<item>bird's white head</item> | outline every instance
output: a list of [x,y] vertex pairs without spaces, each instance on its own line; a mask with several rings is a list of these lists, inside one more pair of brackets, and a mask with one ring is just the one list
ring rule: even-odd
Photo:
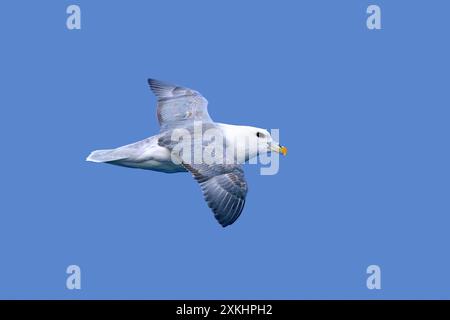
[[263,153],[273,152],[280,153],[286,156],[287,152],[287,148],[285,146],[281,146],[278,141],[275,141],[267,130],[261,128],[253,127],[247,127],[248,132],[249,136],[254,138],[256,142],[255,145],[257,150],[253,150],[251,146],[249,152],[251,158],[260,154]]
[[280,153],[286,156],[287,152],[287,147],[279,145],[279,142],[274,140],[269,132],[265,129],[248,126],[243,126],[225,125],[221,124],[222,129],[224,129],[227,139],[228,145],[234,145],[237,152],[241,152],[245,153],[245,161],[253,158],[261,154],[272,152]]

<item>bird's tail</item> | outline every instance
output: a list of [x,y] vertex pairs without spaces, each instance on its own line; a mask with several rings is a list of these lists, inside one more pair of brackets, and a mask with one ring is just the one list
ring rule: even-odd
[[127,157],[116,149],[110,149],[108,150],[98,150],[91,152],[89,156],[86,159],[86,161],[101,163],[110,162],[126,159]]

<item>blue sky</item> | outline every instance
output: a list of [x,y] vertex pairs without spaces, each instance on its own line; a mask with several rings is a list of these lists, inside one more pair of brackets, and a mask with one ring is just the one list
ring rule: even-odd
[[[0,251],[0,298],[112,299],[166,299],[263,298],[268,299],[361,298],[449,298],[449,157],[449,101],[448,94],[449,56],[447,12],[450,8],[447,1],[228,1],[188,1],[10,1],[3,4],[0,18],[1,48],[0,140],[3,149],[0,164]],[[155,115],[155,99],[145,82],[149,76],[198,89],[209,101],[210,117],[219,122],[280,129],[280,141],[290,149],[287,157],[280,159],[280,172],[274,176],[260,176],[258,166],[244,168],[250,189],[243,214],[232,227],[221,228],[206,205],[195,181],[187,174],[169,175],[84,162],[91,150],[116,147],[151,136],[159,131]],[[370,31],[366,28],[367,5],[378,4],[382,12],[382,30]],[[79,4],[82,14],[82,30],[66,29],[66,7],[71,4]],[[66,267],[72,264],[81,266],[82,290],[66,289]],[[366,289],[366,267],[373,264],[381,266],[382,290]]]

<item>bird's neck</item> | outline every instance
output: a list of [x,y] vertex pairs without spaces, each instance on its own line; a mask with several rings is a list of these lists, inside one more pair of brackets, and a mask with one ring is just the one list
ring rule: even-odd
[[240,158],[240,162],[245,162],[254,157],[257,156],[257,151],[253,152],[254,148],[249,148],[249,144],[253,142],[249,141],[250,135],[249,126],[229,125],[231,124],[215,123],[222,131],[224,135],[226,141],[227,149],[232,148],[234,149],[237,155],[240,151],[244,159]]

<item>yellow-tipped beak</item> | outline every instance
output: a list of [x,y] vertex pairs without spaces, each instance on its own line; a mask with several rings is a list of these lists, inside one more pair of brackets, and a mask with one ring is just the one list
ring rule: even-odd
[[283,154],[285,157],[286,155],[288,150],[287,149],[285,146],[273,145],[271,145],[270,148],[272,151]]

